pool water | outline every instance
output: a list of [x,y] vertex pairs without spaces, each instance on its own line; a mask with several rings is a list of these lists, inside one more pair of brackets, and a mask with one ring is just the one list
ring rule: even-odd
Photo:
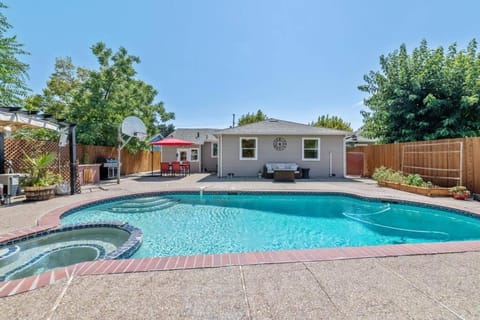
[[53,233],[20,240],[17,243],[0,248],[0,281],[17,279],[37,274],[60,267],[66,266],[80,262],[95,260],[99,258],[104,258],[109,253],[116,252],[117,249],[129,239],[130,233],[124,230],[111,227],[95,227],[84,225],[72,230],[59,230]]
[[480,219],[443,210],[425,207],[377,201],[364,200],[354,197],[336,195],[250,194],[229,195],[225,194],[170,194],[164,195],[128,199],[109,202],[85,208],[61,218],[63,224],[100,221],[123,221],[143,230],[143,244],[133,257],[138,258],[146,257],[247,252],[315,248],[455,241],[480,239]]

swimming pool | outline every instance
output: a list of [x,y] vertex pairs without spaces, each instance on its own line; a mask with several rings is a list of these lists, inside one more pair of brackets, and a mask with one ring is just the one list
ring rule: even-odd
[[136,197],[112,201],[86,207],[66,213],[61,220],[63,224],[100,221],[123,221],[143,230],[143,244],[132,258],[268,251],[282,250],[415,243],[473,240],[480,240],[480,219],[440,209],[393,202],[374,201],[346,195],[318,194],[204,194],[173,193],[154,196]]

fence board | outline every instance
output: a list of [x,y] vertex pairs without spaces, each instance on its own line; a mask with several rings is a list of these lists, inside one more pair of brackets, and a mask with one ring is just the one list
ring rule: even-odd
[[[407,173],[417,173],[424,176],[430,176],[430,178],[425,178],[436,184],[449,187],[461,183],[475,193],[480,193],[480,169],[476,162],[480,160],[480,137],[474,137],[472,138],[447,139],[432,141],[420,141],[416,142],[392,144],[352,147],[347,149],[347,152],[363,152],[365,156],[364,165],[364,175],[370,177],[376,168],[383,166],[391,168],[395,170],[402,170],[402,157],[404,162],[404,171]],[[405,150],[417,151],[410,154],[401,154]],[[405,168],[405,162],[409,166],[418,168]],[[442,177],[448,177],[451,179],[445,179]]]

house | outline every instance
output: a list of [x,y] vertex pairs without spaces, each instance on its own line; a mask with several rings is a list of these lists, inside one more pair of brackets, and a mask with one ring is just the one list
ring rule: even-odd
[[215,135],[218,139],[218,177],[224,177],[230,175],[243,177],[256,176],[262,171],[265,164],[270,162],[283,163],[296,163],[301,168],[308,168],[310,177],[315,178],[333,176],[345,176],[345,139],[351,132],[318,127],[292,122],[274,119],[269,119],[264,121],[217,131]]
[[218,141],[214,134],[219,130],[217,129],[199,128],[191,129],[178,128],[168,136],[179,139],[193,142],[193,144],[189,146],[162,146],[162,161],[168,162],[177,161],[190,161],[190,173],[209,172],[217,172]]
[[378,139],[372,139],[362,136],[363,128],[362,126],[361,128],[356,131],[352,134],[346,138],[346,146],[348,147],[363,146],[372,145],[378,143]]

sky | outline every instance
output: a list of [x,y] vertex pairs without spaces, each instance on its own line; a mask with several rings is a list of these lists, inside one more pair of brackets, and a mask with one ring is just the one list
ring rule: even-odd
[[41,0],[2,0],[9,8],[3,11],[13,28],[11,32],[30,54],[20,59],[30,65],[28,85],[36,93],[40,93],[53,70],[55,58],[70,56],[75,65],[94,69],[99,67],[89,47],[101,41],[114,50],[124,46],[129,53],[140,57],[141,63],[136,66],[138,78],[152,85],[159,92],[156,101],[163,101],[167,111],[175,113],[176,117],[172,123],[178,128],[226,128],[232,124],[232,115],[240,116],[261,109],[269,117],[308,124],[325,114],[339,116],[357,130],[362,124],[361,110],[368,110],[362,103],[366,95],[356,88],[363,83],[363,76],[372,70],[379,71],[379,57],[399,48],[403,42],[411,52],[425,38],[431,48],[446,47],[455,42],[463,49],[473,37],[480,40],[479,1],[410,0],[390,1],[252,0]]

